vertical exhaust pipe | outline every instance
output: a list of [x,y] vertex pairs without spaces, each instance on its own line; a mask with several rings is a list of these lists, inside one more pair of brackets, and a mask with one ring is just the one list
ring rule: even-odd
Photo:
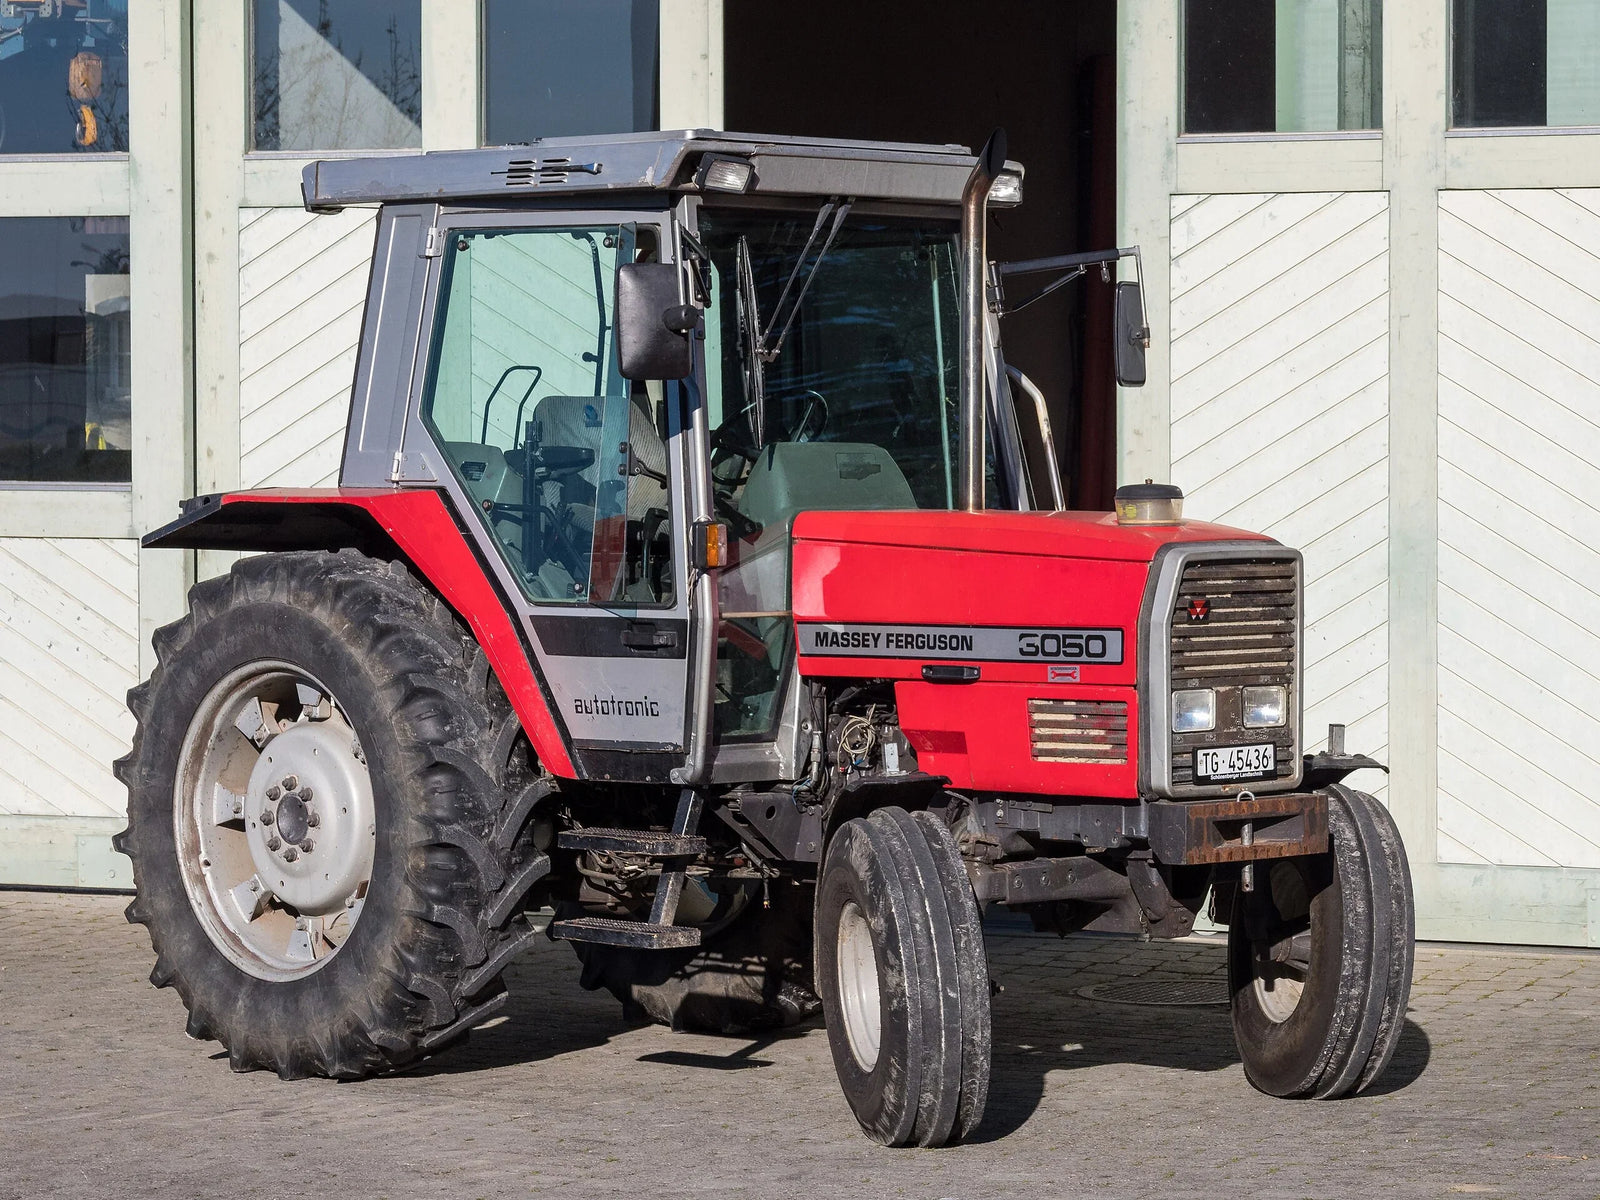
[[1003,168],[1007,149],[1004,129],[995,129],[984,146],[963,191],[961,242],[961,421],[959,447],[958,507],[967,511],[979,511],[985,507],[985,393],[984,332],[987,308],[986,287],[987,257],[987,200],[991,184]]

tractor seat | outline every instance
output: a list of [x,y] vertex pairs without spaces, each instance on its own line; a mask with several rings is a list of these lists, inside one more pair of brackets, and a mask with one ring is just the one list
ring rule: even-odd
[[918,508],[915,496],[901,469],[886,449],[871,443],[820,442],[775,442],[764,448],[750,470],[738,506],[743,515],[769,529],[777,527],[787,531],[797,513],[808,510],[855,511]]
[[[617,398],[551,395],[539,400],[532,417],[532,436],[542,447],[559,447],[591,451],[594,457],[588,466],[551,481],[562,503],[594,505],[601,464],[610,457],[602,445],[604,404],[617,402]],[[636,460],[651,472],[666,473],[667,451],[648,413],[639,402],[630,403],[628,437]],[[633,479],[628,504],[630,519],[640,519],[647,507],[666,507],[666,491],[647,475]]]

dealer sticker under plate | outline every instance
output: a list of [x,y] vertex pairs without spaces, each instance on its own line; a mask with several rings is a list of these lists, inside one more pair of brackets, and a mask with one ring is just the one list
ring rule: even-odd
[[1197,748],[1194,752],[1194,778],[1196,782],[1224,782],[1245,781],[1273,778],[1276,773],[1275,743]]

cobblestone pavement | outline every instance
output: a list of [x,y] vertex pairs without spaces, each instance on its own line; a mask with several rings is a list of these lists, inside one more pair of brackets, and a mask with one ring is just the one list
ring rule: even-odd
[[1083,997],[1081,989],[1133,979],[1186,981],[1202,992],[1221,988],[1223,949],[1213,942],[1154,943],[996,933],[990,939],[993,974],[1007,989],[994,1002],[996,1060],[988,1113],[975,1144],[939,1151],[886,1151],[860,1136],[837,1090],[824,1032],[815,1026],[779,1039],[748,1042],[625,1027],[611,998],[580,991],[569,948],[543,944],[513,968],[510,1016],[413,1072],[354,1084],[231,1074],[216,1044],[186,1041],[179,999],[145,983],[152,956],[143,930],[122,923],[123,898],[0,891],[0,1196],[425,1196],[608,1195],[977,1197],[984,1196],[1491,1196],[1600,1197],[1600,953],[1420,946],[1410,1018],[1395,1062],[1372,1094],[1335,1103],[1278,1101],[1254,1092],[1242,1077],[1224,1007],[1136,1007]]

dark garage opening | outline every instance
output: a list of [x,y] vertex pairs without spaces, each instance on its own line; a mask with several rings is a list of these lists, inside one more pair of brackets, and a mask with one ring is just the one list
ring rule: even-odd
[[[871,140],[980,144],[996,125],[1007,128],[1010,156],[1026,165],[1024,204],[994,217],[989,246],[991,258],[1020,259],[1112,246],[1116,236],[1115,0],[1018,0],[999,6],[936,0],[932,2],[812,0],[804,5],[730,4],[725,7],[725,122],[728,129]],[[1004,322],[1007,360],[1025,371],[1048,396],[1058,452],[1073,507],[1109,509],[1115,482],[1115,388],[1110,369],[1110,290],[1092,273]],[[1028,294],[1034,284],[1023,279],[1008,300]]]

